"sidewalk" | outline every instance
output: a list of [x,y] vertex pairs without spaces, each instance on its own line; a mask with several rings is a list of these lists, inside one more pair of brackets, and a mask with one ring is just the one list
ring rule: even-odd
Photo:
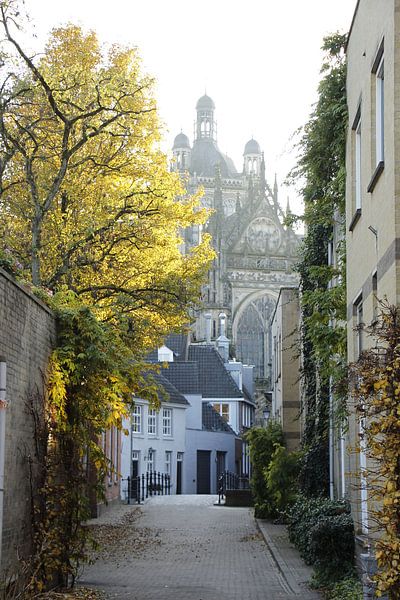
[[292,591],[296,595],[302,595],[308,599],[321,599],[322,595],[308,587],[308,583],[312,577],[313,571],[311,567],[306,565],[299,555],[299,553],[289,541],[287,530],[285,525],[279,525],[263,519],[256,519],[257,525],[263,537],[269,551],[278,569]]

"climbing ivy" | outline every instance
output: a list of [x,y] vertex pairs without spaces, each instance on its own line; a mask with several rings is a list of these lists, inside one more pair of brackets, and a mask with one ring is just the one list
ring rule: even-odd
[[335,396],[335,417],[342,423],[346,414],[344,395],[335,384],[342,380],[345,367],[346,350],[345,259],[344,241],[337,244],[337,263],[334,267],[328,264],[328,244],[335,238],[336,242],[343,234],[345,191],[345,137],[347,124],[346,83],[346,66],[344,54],[345,36],[337,33],[324,38],[323,49],[325,56],[321,71],[323,76],[318,89],[318,100],[308,122],[301,130],[297,147],[299,154],[297,164],[290,175],[291,180],[300,183],[305,206],[303,219],[306,231],[301,248],[297,270],[300,276],[301,338],[303,405],[305,424],[303,440],[304,456],[300,479],[303,490],[310,495],[328,494],[328,451],[329,395],[332,388]]
[[67,290],[56,294],[50,302],[57,319],[57,345],[51,356],[46,381],[46,397],[30,404],[35,424],[36,456],[31,460],[32,480],[32,517],[34,549],[31,572],[32,576],[27,585],[27,593],[33,595],[53,585],[65,587],[73,585],[80,566],[87,560],[90,546],[85,522],[90,515],[90,498],[104,499],[104,483],[106,475],[112,468],[104,453],[100,442],[102,433],[111,427],[121,428],[122,418],[127,415],[132,403],[132,396],[140,390],[141,397],[148,399],[154,407],[158,402],[158,389],[152,376],[143,376],[143,364],[133,360],[132,352],[111,325],[100,321],[89,307],[83,304],[73,292]]

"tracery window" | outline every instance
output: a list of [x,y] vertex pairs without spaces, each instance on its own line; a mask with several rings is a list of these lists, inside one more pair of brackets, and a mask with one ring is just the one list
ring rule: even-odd
[[268,349],[270,345],[270,338],[269,321],[275,306],[274,300],[269,296],[265,295],[249,303],[242,313],[238,324],[236,346],[238,359],[247,364],[251,364],[255,365],[255,377],[263,379],[269,377],[268,360]]

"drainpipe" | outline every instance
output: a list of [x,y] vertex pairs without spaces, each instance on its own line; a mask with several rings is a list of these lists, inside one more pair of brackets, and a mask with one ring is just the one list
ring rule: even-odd
[[5,357],[0,356],[0,566],[1,568],[2,550],[3,515],[4,485],[4,475],[5,453],[5,423],[7,402],[6,399],[6,374],[7,366]]
[[332,388],[332,378],[330,378],[329,385],[329,481],[330,499],[334,501],[334,436],[334,408]]

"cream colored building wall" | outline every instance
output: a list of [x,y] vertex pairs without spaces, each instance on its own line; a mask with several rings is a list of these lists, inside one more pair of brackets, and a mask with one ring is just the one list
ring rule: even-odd
[[299,449],[300,441],[300,393],[299,388],[300,366],[298,344],[299,302],[298,302],[297,289],[285,288],[280,291],[275,312],[271,321],[272,333],[272,391],[273,395],[272,416],[281,422],[283,429],[286,445],[289,450]]
[[[362,297],[363,321],[368,326],[374,319],[375,296],[381,299],[386,298],[391,303],[399,302],[399,264],[395,261],[400,255],[399,164],[400,123],[399,34],[399,16],[400,0],[359,0],[348,41],[347,56],[348,61],[347,88],[349,119],[347,146],[346,214],[348,353],[349,362],[356,360],[358,356],[355,309],[356,298]],[[357,532],[367,534],[369,522],[361,513],[360,470],[360,454],[354,451],[360,441],[360,431],[354,408],[350,405],[349,436],[349,488]],[[384,167],[372,190],[368,191],[376,168],[376,77],[372,69],[383,40],[384,63]],[[361,117],[361,211],[356,219],[355,151],[356,137],[354,125],[358,109]],[[367,335],[363,335],[363,349],[372,343]],[[373,292],[373,275],[376,271],[377,279],[376,295]]]

